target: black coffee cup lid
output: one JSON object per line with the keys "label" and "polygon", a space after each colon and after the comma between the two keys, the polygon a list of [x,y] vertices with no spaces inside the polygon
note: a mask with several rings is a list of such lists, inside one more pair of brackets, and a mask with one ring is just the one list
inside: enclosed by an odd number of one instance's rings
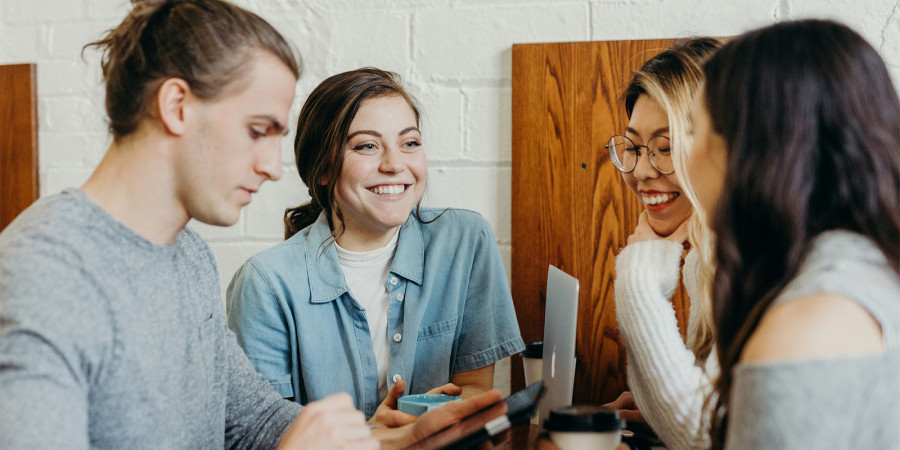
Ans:
{"label": "black coffee cup lid", "polygon": [[542,358],[543,352],[543,341],[534,341],[526,344],[525,350],[521,353],[522,357],[531,358]]}
{"label": "black coffee cup lid", "polygon": [[618,411],[606,407],[595,405],[575,405],[551,409],[549,416],[544,422],[543,427],[549,431],[601,432],[620,430],[625,426],[624,422],[619,416]]}

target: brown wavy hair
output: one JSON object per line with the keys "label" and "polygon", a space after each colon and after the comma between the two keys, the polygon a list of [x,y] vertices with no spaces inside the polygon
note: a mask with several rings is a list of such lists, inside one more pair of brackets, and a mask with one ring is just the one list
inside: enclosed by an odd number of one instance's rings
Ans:
{"label": "brown wavy hair", "polygon": [[257,15],[223,0],[132,0],[132,9],[121,24],[105,33],[100,40],[87,44],[82,51],[95,46],[102,52],[101,65],[106,88],[105,104],[111,133],[116,140],[135,132],[148,113],[159,86],[168,78],[178,78],[186,81],[194,95],[206,100],[214,100],[227,93],[240,90],[244,77],[252,66],[247,63],[255,50],[267,51],[279,59],[299,78],[299,57],[279,32]]}
{"label": "brown wavy hair", "polygon": [[727,166],[722,194],[713,215],[717,267],[713,287],[713,304],[721,375],[714,385],[718,397],[712,418],[712,440],[715,448],[725,447],[733,368],[767,308],[797,273],[817,234],[833,229],[849,230],[870,238],[884,254],[895,272],[900,273],[900,102],[882,58],[860,35],[843,25],[829,21],[807,20],[777,24],[748,33],[728,43],[705,64],[706,83],[704,93],[713,129],[726,140]]}
{"label": "brown wavy hair", "polygon": [[351,123],[364,101],[374,98],[397,95],[405,99],[414,113],[418,127],[420,119],[420,112],[412,98],[401,85],[399,76],[392,72],[369,67],[346,72],[329,77],[316,87],[305,102],[299,115],[294,145],[296,166],[302,180],[308,188],[310,201],[297,207],[287,208],[284,214],[285,240],[315,222],[324,210],[335,241],[342,233],[343,225],[335,229],[332,213],[342,223],[342,215],[334,200],[334,191],[341,172],[344,158],[344,147]]}

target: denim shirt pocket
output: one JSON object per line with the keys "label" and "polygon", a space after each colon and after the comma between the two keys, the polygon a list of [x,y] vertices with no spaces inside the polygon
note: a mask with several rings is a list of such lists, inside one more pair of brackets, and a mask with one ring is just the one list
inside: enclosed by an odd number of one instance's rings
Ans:
{"label": "denim shirt pocket", "polygon": [[458,317],[454,317],[427,325],[420,329],[416,345],[415,358],[415,366],[413,372],[413,377],[410,384],[410,394],[422,393],[428,390],[442,385],[450,381],[451,359],[453,353]]}
{"label": "denim shirt pocket", "polygon": [[455,336],[456,325],[458,320],[458,316],[455,316],[450,319],[434,323],[426,326],[421,329],[418,334],[418,341],[424,341],[438,339],[446,335]]}

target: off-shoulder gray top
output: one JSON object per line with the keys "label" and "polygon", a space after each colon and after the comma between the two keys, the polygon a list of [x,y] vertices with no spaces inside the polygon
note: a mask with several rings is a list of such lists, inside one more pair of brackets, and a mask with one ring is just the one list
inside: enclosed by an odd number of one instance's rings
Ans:
{"label": "off-shoulder gray top", "polygon": [[860,235],[844,231],[831,231],[819,235],[796,277],[775,300],[779,303],[817,292],[827,292],[845,296],[859,303],[881,324],[886,351],[868,356],[766,363],[746,363],[735,366],[726,444],[729,449],[811,449],[900,448],[900,277],[891,269],[885,256],[871,241]]}

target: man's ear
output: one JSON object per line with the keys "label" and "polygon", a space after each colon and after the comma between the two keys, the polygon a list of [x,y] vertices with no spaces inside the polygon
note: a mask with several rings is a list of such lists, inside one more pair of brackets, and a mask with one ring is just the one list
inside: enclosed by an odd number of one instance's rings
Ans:
{"label": "man's ear", "polygon": [[179,136],[183,134],[185,130],[185,111],[186,101],[191,93],[190,88],[185,80],[178,78],[169,78],[164,81],[158,89],[156,99],[157,111],[161,121],[167,132]]}

